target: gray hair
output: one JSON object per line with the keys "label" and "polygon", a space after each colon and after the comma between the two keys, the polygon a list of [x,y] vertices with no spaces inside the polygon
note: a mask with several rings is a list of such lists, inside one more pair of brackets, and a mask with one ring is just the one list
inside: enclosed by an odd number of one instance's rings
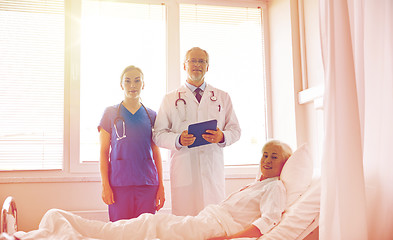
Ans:
{"label": "gray hair", "polygon": [[290,146],[287,144],[278,140],[268,140],[270,141],[266,142],[262,149],[262,152],[265,147],[273,145],[276,146],[280,147],[281,149],[282,156],[285,160],[285,161],[289,159],[289,158],[292,154],[292,150]]}
{"label": "gray hair", "polygon": [[190,49],[186,52],[184,60],[184,62],[186,61],[191,51],[192,52],[194,50],[200,50],[204,52],[206,56],[206,60],[208,64],[209,62],[209,55],[206,50],[202,49],[198,47],[194,47]]}

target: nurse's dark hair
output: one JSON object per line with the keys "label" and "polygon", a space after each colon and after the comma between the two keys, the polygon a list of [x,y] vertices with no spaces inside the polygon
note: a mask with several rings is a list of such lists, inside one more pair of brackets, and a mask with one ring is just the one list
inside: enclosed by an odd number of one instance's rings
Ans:
{"label": "nurse's dark hair", "polygon": [[281,153],[286,162],[292,154],[292,150],[290,146],[287,144],[281,141],[273,139],[274,140],[268,140],[270,141],[266,142],[262,149],[262,154],[265,147],[273,145],[275,146],[279,146],[281,149]]}
{"label": "nurse's dark hair", "polygon": [[140,72],[142,76],[142,81],[144,77],[144,75],[141,69],[133,65],[129,65],[131,66],[127,66],[122,72],[120,78],[120,85],[122,84],[122,80],[125,73],[129,71],[136,70]]}
{"label": "nurse's dark hair", "polygon": [[200,50],[204,52],[206,56],[206,60],[208,64],[209,62],[209,55],[206,50],[202,49],[198,47],[194,47],[190,49],[186,52],[184,59],[184,63],[185,62],[189,59],[187,59],[191,51],[196,50]]}

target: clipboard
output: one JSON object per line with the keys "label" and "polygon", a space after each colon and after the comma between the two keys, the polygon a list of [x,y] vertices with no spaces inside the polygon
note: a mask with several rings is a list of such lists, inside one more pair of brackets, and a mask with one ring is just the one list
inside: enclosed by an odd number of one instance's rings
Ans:
{"label": "clipboard", "polygon": [[204,139],[203,140],[202,134],[206,133],[206,130],[216,130],[217,128],[217,120],[211,120],[207,121],[193,124],[190,124],[188,127],[188,132],[189,134],[193,134],[196,138],[195,142],[191,145],[188,146],[188,148],[191,148],[203,145],[210,144],[212,144]]}

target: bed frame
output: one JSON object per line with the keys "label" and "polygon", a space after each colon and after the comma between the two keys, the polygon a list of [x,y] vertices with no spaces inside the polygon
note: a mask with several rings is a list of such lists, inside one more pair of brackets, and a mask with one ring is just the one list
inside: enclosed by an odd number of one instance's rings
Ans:
{"label": "bed frame", "polygon": [[8,196],[4,202],[1,212],[1,220],[0,218],[1,224],[0,229],[0,233],[7,233],[11,235],[16,232],[17,232],[18,228],[18,223],[17,225],[18,220],[17,215],[17,210],[15,200],[12,196]]}
{"label": "bed frame", "polygon": [[[8,196],[4,202],[1,213],[0,240],[18,240],[18,238],[14,237],[13,234],[18,231],[18,221],[16,203],[14,197]],[[317,212],[315,217],[308,226],[308,227],[297,235],[296,240],[301,240],[318,239],[318,236],[313,236],[312,232],[317,231],[319,223],[319,209],[314,209],[310,212]],[[318,182],[314,181],[314,183],[310,187],[309,191],[316,191],[317,188],[314,186],[318,186]],[[318,205],[319,205],[319,202],[316,204],[315,201],[312,201],[314,205]],[[263,240],[268,234],[261,237]],[[270,239],[275,239],[273,238],[267,238]]]}

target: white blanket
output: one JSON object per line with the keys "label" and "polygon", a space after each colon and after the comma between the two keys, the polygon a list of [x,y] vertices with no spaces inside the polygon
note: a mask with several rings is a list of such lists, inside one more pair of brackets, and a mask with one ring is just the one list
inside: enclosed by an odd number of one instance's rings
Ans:
{"label": "white blanket", "polygon": [[224,234],[233,234],[243,229],[239,224],[234,222],[231,216],[223,209],[215,205],[211,205],[206,208],[196,217],[184,217],[167,214],[144,214],[135,219],[129,220],[123,220],[115,222],[104,222],[84,219],[78,216],[65,211],[54,209],[48,211],[42,219],[38,229],[27,233],[22,232],[18,232],[14,235],[23,240],[28,240],[32,239],[36,240],[45,239],[67,240],[80,239],[86,240],[101,239],[115,240],[119,239],[130,240],[151,240],[155,239],[166,240],[175,240],[179,239],[196,240],[201,240],[216,236],[221,236]]}

